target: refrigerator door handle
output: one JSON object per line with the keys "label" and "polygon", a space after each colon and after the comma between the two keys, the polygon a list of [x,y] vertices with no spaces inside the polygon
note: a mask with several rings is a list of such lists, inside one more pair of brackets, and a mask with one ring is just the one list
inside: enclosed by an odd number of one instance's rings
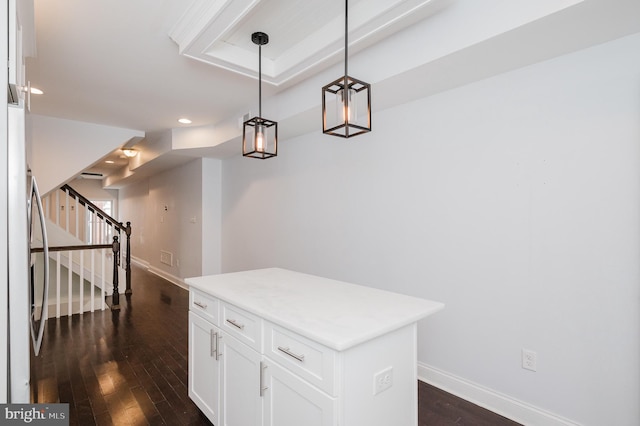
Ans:
{"label": "refrigerator door handle", "polygon": [[[31,307],[30,319],[31,333],[35,356],[39,354],[43,338],[44,328],[48,315],[49,268],[49,253],[46,226],[46,221],[41,199],[35,177],[31,176],[31,187],[28,206],[28,215],[31,216],[32,201],[35,197],[39,217],[42,234],[43,250],[43,260],[44,286],[42,299],[41,312],[37,333],[35,329],[35,305]],[[30,227],[29,231],[31,235],[33,225],[30,219]],[[34,280],[36,278],[31,273],[31,279]],[[31,282],[32,288],[35,288],[35,283]]]}

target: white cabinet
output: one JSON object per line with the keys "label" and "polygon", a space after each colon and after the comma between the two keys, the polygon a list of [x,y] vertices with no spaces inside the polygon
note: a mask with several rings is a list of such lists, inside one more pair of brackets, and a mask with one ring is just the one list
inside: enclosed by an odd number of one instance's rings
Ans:
{"label": "white cabinet", "polygon": [[216,425],[237,426],[261,426],[262,410],[262,403],[260,395],[260,380],[261,354],[221,330],[212,323],[192,311],[189,314],[189,396],[209,419]]}
{"label": "white cabinet", "polygon": [[[327,426],[336,425],[336,400],[262,354],[264,320],[230,304],[218,301],[194,290],[190,296],[192,308],[189,314],[189,396],[209,419],[216,425],[233,426],[288,426],[310,425]],[[296,362],[304,364],[306,355],[298,355],[294,352],[310,346],[291,345],[288,339],[281,348],[283,357],[291,357]],[[311,360],[311,365],[318,365],[316,356],[307,351],[307,363]],[[220,319],[215,317],[219,307]]]}
{"label": "white cabinet", "polygon": [[210,420],[217,425],[219,417],[219,390],[215,384],[220,382],[220,371],[219,364],[216,360],[214,350],[216,339],[215,333],[217,329],[212,324],[194,313],[190,311],[189,316],[189,396]]}
{"label": "white cabinet", "polygon": [[278,269],[269,269],[186,279],[190,286],[189,363],[189,395],[216,426],[360,426],[417,425],[417,320],[442,308],[442,304]]}
{"label": "white cabinet", "polygon": [[[260,393],[260,380],[261,354],[223,331],[220,336],[219,341],[220,359],[222,370],[220,392],[222,406],[221,415],[223,420],[218,424],[227,426],[262,426],[262,403]],[[218,422],[211,421],[217,426]]]}
{"label": "white cabinet", "polygon": [[189,329],[189,396],[209,419],[216,425],[235,426],[258,426],[262,424],[262,404],[260,392],[260,381],[261,355],[258,349],[261,343],[261,324],[258,319],[201,292],[191,291],[190,296]]}

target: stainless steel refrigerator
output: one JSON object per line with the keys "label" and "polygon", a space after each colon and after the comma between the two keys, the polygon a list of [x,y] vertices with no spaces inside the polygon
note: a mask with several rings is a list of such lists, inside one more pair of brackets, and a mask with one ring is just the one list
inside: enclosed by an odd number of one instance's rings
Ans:
{"label": "stainless steel refrigerator", "polygon": [[8,137],[7,142],[7,222],[8,270],[7,321],[8,329],[7,354],[8,381],[7,402],[29,402],[30,357],[29,341],[30,337],[29,314],[30,309],[29,294],[29,269],[30,259],[29,248],[27,169],[26,163],[25,110],[19,106],[9,105],[7,116]]}
{"label": "stainless steel refrigerator", "polygon": [[[24,59],[26,46],[24,34],[31,31],[26,27],[33,24],[33,2],[29,0],[9,0],[0,10],[0,22],[6,23],[0,45],[0,53],[9,60],[9,70],[1,75],[0,80],[7,88],[7,98],[1,109],[0,127],[2,131],[0,155],[0,222],[4,228],[0,233],[0,328],[0,402],[30,403],[30,340],[34,341],[34,352],[38,350],[42,339],[42,332],[37,326],[44,327],[46,318],[46,302],[36,302],[35,294],[46,295],[46,283],[44,279],[48,274],[43,265],[48,265],[48,255],[40,254],[42,270],[36,273],[30,250],[31,232],[44,232],[37,239],[46,244],[46,234],[39,197],[32,197],[32,186],[38,187],[28,176],[26,149],[27,145],[26,122],[28,111],[28,91],[24,76]],[[30,281],[30,276],[42,276],[42,281],[38,283]],[[31,219],[40,225],[30,226]],[[38,321],[39,314],[43,315],[42,320]]]}

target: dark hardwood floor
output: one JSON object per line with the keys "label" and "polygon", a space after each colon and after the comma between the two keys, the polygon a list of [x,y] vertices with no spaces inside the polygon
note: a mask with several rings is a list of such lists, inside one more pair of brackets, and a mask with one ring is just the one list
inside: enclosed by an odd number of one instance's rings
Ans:
{"label": "dark hardwood floor", "polygon": [[[187,389],[188,365],[187,361],[188,339],[188,292],[138,267],[132,269],[133,295],[119,300],[123,309],[119,312],[103,311],[48,320],[41,355],[32,359],[32,403],[69,402],[70,426],[109,425],[212,425],[189,399]],[[462,425],[518,425],[511,421],[419,381],[419,426]]]}

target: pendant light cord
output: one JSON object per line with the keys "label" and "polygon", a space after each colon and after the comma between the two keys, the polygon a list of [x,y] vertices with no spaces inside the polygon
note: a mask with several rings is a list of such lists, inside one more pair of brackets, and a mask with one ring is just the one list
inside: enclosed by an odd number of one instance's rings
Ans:
{"label": "pendant light cord", "polygon": [[[348,62],[348,0],[345,0],[345,66],[344,87],[343,91],[345,111],[347,111],[348,105]],[[345,114],[345,121],[349,120]]]}
{"label": "pendant light cord", "polygon": [[261,108],[261,62],[261,49],[262,45],[260,43],[259,48],[259,112],[258,116],[262,119]]}
{"label": "pendant light cord", "polygon": [[346,78],[348,74],[348,0],[345,0],[345,85],[346,83]]}

